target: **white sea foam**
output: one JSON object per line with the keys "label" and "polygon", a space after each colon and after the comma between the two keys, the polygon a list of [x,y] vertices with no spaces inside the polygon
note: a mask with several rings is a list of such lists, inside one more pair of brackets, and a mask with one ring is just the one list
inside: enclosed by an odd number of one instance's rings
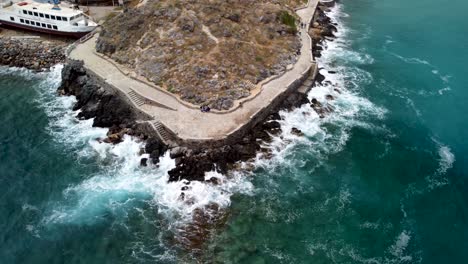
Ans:
{"label": "white sea foam", "polygon": [[450,147],[443,144],[436,139],[432,138],[433,141],[436,145],[438,149],[437,152],[439,156],[439,161],[437,170],[433,174],[428,176],[425,178],[428,185],[427,187],[429,191],[449,184],[449,180],[446,175],[447,171],[452,168],[454,163],[456,159],[454,154],[451,151]]}
{"label": "white sea foam", "polygon": [[[365,121],[369,117],[380,119],[385,119],[386,109],[377,106],[361,95],[363,86],[373,82],[372,75],[359,67],[359,65],[372,64],[375,60],[368,54],[355,51],[350,48],[350,42],[346,35],[352,31],[343,26],[340,19],[346,15],[341,11],[341,5],[336,5],[329,14],[333,21],[338,23],[337,39],[325,42],[325,49],[318,60],[319,66],[325,68],[320,70],[321,74],[325,76],[325,81],[312,89],[308,95],[310,100],[315,99],[334,110],[322,118],[307,104],[290,112],[279,112],[282,117],[281,123],[282,131],[278,136],[274,136],[272,142],[264,145],[263,147],[270,149],[273,155],[264,160],[262,155],[258,156],[255,164],[260,167],[290,166],[292,170],[297,166],[299,161],[293,157],[296,145],[305,145],[317,162],[317,166],[321,165],[329,154],[340,151],[345,145],[349,138],[350,130],[354,127],[363,127],[370,130],[381,129]],[[291,132],[292,128],[298,128],[304,133],[305,137],[298,137]],[[333,100],[326,99],[331,95]]]}
{"label": "white sea foam", "polygon": [[[92,225],[110,219],[118,219],[117,224],[128,228],[125,223],[131,213],[140,215],[144,220],[150,223],[157,221],[151,213],[152,219],[148,219],[145,215],[144,208],[151,208],[166,226],[162,230],[177,230],[191,223],[195,210],[204,208],[209,205],[215,204],[220,208],[227,208],[231,202],[231,196],[235,193],[252,194],[253,187],[248,178],[238,174],[227,176],[211,171],[205,176],[218,178],[219,185],[197,182],[168,182],[168,171],[175,167],[175,161],[170,158],[168,152],[163,156],[158,165],[151,164],[147,167],[140,167],[141,158],[148,158],[148,154],[141,154],[144,143],[126,135],[122,143],[116,145],[101,143],[95,139],[106,137],[107,129],[92,127],[93,120],[76,120],[78,112],[71,110],[76,101],[75,97],[57,96],[56,92],[61,80],[60,76],[62,67],[59,65],[40,76],[39,90],[40,96],[38,101],[49,117],[48,131],[53,137],[56,144],[76,154],[76,162],[80,163],[85,161],[99,166],[89,175],[82,175],[83,179],[80,183],[74,184],[63,190],[63,199],[58,201],[50,201],[51,208],[46,211],[41,224],[50,227],[58,225]],[[161,260],[174,260],[173,253],[168,253],[161,255],[154,253],[136,238],[132,248],[135,258],[143,256]],[[153,238],[164,248],[162,236]],[[182,187],[185,196],[181,198]]]}
{"label": "white sea foam", "polygon": [[448,169],[452,168],[453,164],[455,160],[455,156],[451,151],[451,149],[447,146],[442,145],[438,147],[440,148],[439,149],[438,153],[440,157],[439,162],[439,166],[438,173],[442,174],[446,173]]}
{"label": "white sea foam", "polygon": [[395,242],[390,248],[389,251],[393,256],[397,258],[396,261],[398,261],[398,263],[408,263],[412,262],[413,258],[412,256],[408,255],[405,254],[406,249],[408,246],[410,242],[411,238],[411,233],[404,230],[404,231],[400,233]]}
{"label": "white sea foam", "polygon": [[[139,154],[143,144],[126,135],[122,143],[115,145],[91,141],[90,145],[101,162],[102,169],[79,184],[67,188],[64,192],[65,199],[71,202],[70,206],[65,205],[57,209],[45,220],[49,223],[87,223],[96,221],[110,212],[116,215],[125,214],[127,209],[142,201],[147,201],[155,206],[160,214],[176,223],[189,223],[196,208],[203,208],[213,203],[223,208],[230,205],[230,198],[233,193],[248,193],[252,192],[252,186],[245,177],[234,175],[230,178],[215,172],[206,173],[208,178],[215,177],[219,179],[220,184],[216,185],[198,182],[168,182],[168,176],[167,172],[175,166],[175,162],[170,158],[168,152],[162,157],[158,166],[152,165],[147,168],[141,168],[140,163],[141,158],[147,157],[147,154]],[[184,191],[185,197],[181,200],[181,189],[184,187],[188,189]]]}

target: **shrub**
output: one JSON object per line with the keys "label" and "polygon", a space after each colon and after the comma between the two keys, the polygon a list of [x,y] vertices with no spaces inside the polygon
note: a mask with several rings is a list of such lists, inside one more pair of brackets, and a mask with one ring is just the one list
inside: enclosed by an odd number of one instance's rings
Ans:
{"label": "shrub", "polygon": [[280,11],[278,15],[278,16],[280,20],[283,24],[288,26],[291,32],[295,34],[297,31],[296,22],[296,18],[292,15],[288,13],[290,12],[284,11]]}

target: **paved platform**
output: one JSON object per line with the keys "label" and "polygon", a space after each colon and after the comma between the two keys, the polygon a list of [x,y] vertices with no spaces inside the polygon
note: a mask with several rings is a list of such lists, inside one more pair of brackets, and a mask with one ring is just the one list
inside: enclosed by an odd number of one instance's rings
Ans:
{"label": "paved platform", "polygon": [[[291,69],[278,78],[264,85],[261,92],[253,99],[244,103],[237,110],[227,113],[203,113],[199,110],[184,105],[173,96],[132,78],[117,68],[115,64],[98,55],[95,51],[95,46],[97,35],[85,42],[77,45],[69,54],[70,58],[84,61],[85,67],[127,95],[137,108],[147,113],[174,133],[182,140],[200,140],[221,139],[249,122],[250,118],[269,105],[272,100],[284,92],[292,82],[303,76],[305,71],[316,65],[312,58],[311,39],[308,35],[308,28],[300,28],[302,45],[301,54],[297,61]],[[303,22],[309,22],[314,14],[319,0],[310,0],[307,7],[296,11]],[[145,103],[145,99],[154,103]]]}

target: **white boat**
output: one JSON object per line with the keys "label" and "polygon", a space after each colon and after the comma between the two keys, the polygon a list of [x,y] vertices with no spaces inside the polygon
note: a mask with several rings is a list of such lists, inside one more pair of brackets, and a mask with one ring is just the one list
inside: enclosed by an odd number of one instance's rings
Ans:
{"label": "white boat", "polygon": [[0,0],[0,24],[29,30],[52,34],[79,38],[94,30],[98,25],[94,22],[85,14],[81,10],[60,6],[60,7],[56,4],[44,3],[40,3],[29,0],[18,2],[13,2],[10,0]]}

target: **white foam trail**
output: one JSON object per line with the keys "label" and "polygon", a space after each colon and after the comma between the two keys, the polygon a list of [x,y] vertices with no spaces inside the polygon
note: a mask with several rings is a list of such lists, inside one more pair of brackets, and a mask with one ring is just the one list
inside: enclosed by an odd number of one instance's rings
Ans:
{"label": "white foam trail", "polygon": [[417,58],[410,58],[404,57],[393,52],[390,52],[388,53],[399,59],[405,62],[405,63],[412,64],[418,64],[427,65],[433,67],[434,67],[431,63],[423,59]]}
{"label": "white foam trail", "polygon": [[412,262],[413,258],[409,255],[405,255],[405,251],[409,244],[411,239],[411,233],[404,230],[404,231],[400,233],[395,242],[391,247],[390,246],[389,252],[398,259],[395,259],[400,263],[405,263]]}
{"label": "white foam trail", "polygon": [[439,162],[439,167],[438,172],[439,174],[443,174],[447,172],[448,169],[452,168],[453,164],[455,160],[455,156],[451,151],[451,149],[447,146],[441,145],[443,146],[439,146],[439,150],[438,153],[440,157]]}
{"label": "white foam trail", "polygon": [[430,191],[434,189],[442,187],[449,184],[449,180],[446,175],[447,171],[452,168],[454,163],[456,159],[454,154],[451,152],[451,148],[441,143],[436,139],[432,138],[433,142],[436,143],[437,148],[438,148],[437,152],[439,156],[439,162],[437,170],[433,174],[426,177],[425,179],[428,184],[427,188]]}

